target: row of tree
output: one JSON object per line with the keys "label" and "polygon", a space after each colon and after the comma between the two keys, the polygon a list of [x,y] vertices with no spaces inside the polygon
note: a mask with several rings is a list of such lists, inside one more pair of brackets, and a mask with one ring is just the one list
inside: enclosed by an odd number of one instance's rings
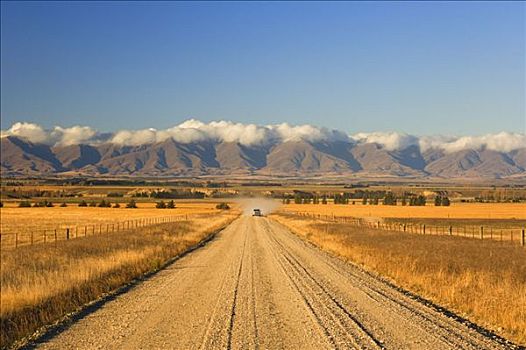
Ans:
{"label": "row of tree", "polygon": [[[374,192],[362,191],[362,205],[378,205],[382,199],[382,205],[390,205],[397,206],[399,201],[402,206],[425,206],[427,201],[426,197],[422,195],[404,194],[400,199],[393,192],[385,192],[380,195],[379,191]],[[303,192],[296,192],[293,198],[295,204],[327,204],[329,198],[327,195],[317,196],[319,195]],[[351,197],[344,193],[345,194],[334,194],[331,198],[334,204],[349,204]],[[448,197],[444,195],[437,195],[435,198],[435,206],[450,206],[450,201]],[[282,200],[284,204],[291,204],[291,196],[284,196]],[[355,201],[350,201],[354,204],[355,204]]]}
{"label": "row of tree", "polygon": [[137,192],[132,195],[132,197],[152,198],[163,199],[202,199],[205,197],[205,193],[199,191],[179,190],[173,189],[169,191],[161,191],[141,192]]}

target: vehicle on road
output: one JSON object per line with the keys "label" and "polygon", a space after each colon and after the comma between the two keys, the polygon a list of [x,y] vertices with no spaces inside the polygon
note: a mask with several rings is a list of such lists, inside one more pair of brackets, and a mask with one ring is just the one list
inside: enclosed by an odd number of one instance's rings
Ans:
{"label": "vehicle on road", "polygon": [[253,212],[253,216],[262,216],[261,210],[259,209],[254,209]]}

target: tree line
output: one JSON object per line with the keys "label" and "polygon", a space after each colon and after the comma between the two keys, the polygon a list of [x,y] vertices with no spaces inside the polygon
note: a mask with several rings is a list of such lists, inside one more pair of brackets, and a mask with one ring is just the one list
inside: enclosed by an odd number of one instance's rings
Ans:
{"label": "tree line", "polygon": [[[335,204],[356,204],[356,199],[361,200],[362,205],[380,205],[378,204],[397,206],[395,205],[410,206],[425,206],[427,202],[427,198],[423,195],[419,195],[410,193],[405,193],[400,196],[388,191],[356,191],[360,193],[352,193],[322,194],[323,195],[301,191],[295,191],[294,195],[284,195],[281,201],[285,204],[289,204],[293,202],[295,204],[327,204],[330,200]],[[435,195],[435,206],[450,206],[450,200],[445,194]]]}

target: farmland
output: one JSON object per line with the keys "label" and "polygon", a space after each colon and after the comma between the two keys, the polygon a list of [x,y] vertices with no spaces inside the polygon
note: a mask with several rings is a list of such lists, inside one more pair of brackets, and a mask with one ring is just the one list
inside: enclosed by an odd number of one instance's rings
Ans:
{"label": "farmland", "polygon": [[[361,192],[335,185],[317,185],[247,186],[224,183],[219,186],[195,183],[182,186],[143,185],[139,186],[98,186],[20,185],[3,187],[1,215],[2,249],[1,296],[3,340],[12,342],[106,294],[116,290],[138,276],[161,268],[164,264],[225,226],[230,226],[213,247],[220,246],[220,250],[206,250],[235,290],[235,278],[245,278],[240,282],[244,289],[254,282],[266,293],[258,303],[273,297],[265,278],[278,278],[281,282],[272,288],[282,288],[286,283],[278,267],[290,258],[280,244],[289,244],[306,259],[320,259],[319,252],[304,249],[301,240],[306,240],[349,263],[351,270],[358,266],[401,287],[472,320],[502,336],[520,343],[525,343],[523,298],[517,296],[525,290],[524,262],[526,250],[518,244],[521,230],[526,225],[526,207],[523,190],[457,188],[375,186],[367,188],[368,193],[426,195],[427,205],[412,206],[392,205],[378,205],[362,204],[362,199],[351,199],[345,204],[334,204],[341,194],[353,196]],[[327,198],[327,204],[294,204],[285,200],[299,194]],[[338,296],[340,290],[325,280],[332,273],[320,264],[317,279]],[[243,264],[258,264],[265,264],[263,276],[254,265],[252,273],[260,279],[251,282]],[[246,219],[255,207],[274,212],[269,218]],[[433,195],[449,194],[452,201],[446,206],[433,206]],[[218,272],[209,267],[204,275],[216,282]],[[159,208],[159,203],[174,200],[174,208]],[[407,339],[393,335],[392,344],[403,344]],[[237,263],[244,277],[230,275]],[[299,267],[287,266],[285,275],[295,274]],[[242,292],[245,299],[257,298],[249,289]],[[232,210],[219,210],[217,204],[227,202]],[[198,270],[209,263],[202,258],[196,262]],[[478,241],[480,226],[484,226],[484,242]],[[313,298],[312,303],[321,310],[327,306]],[[311,283],[307,276],[296,276],[302,284]],[[192,293],[201,294],[199,284],[191,285]],[[38,207],[41,201],[53,202],[53,207]],[[501,243],[486,238],[499,239],[498,231],[505,233]],[[261,322],[266,322],[268,310],[262,309]],[[198,277],[189,272],[183,275],[188,281]],[[111,207],[97,207],[102,201],[111,203]],[[242,211],[246,217],[231,224]],[[415,234],[425,226],[427,235]],[[447,227],[452,227],[453,238],[447,235]],[[132,201],[136,203],[136,208],[125,207]],[[217,296],[208,293],[209,303]],[[227,296],[222,307],[229,308]],[[235,247],[235,256],[230,254],[230,247]],[[19,207],[26,200],[30,207]],[[296,324],[290,324],[291,329],[298,331]],[[406,319],[410,328],[415,322]],[[291,311],[284,304],[283,312]],[[184,311],[180,317],[190,317]],[[374,280],[366,283],[385,283]]]}
{"label": "farmland", "polygon": [[379,205],[363,205],[357,200],[354,205],[335,205],[331,203],[327,205],[317,205],[287,204],[282,207],[282,211],[293,212],[302,212],[326,215],[349,216],[365,218],[369,217],[374,218],[437,219],[481,219],[490,220],[495,219],[526,220],[526,203],[452,203],[451,206],[434,206],[429,204],[425,206],[415,206],[411,207],[398,205],[397,206]]}
{"label": "farmland", "polygon": [[172,221],[181,220],[197,215],[207,215],[220,212],[215,207],[218,202],[212,202],[185,200],[177,202],[175,209],[155,209],[155,203],[137,203],[137,208],[133,209],[125,208],[125,203],[119,208],[79,207],[75,204],[71,204],[67,207],[56,206],[49,208],[18,208],[15,203],[10,203],[0,210],[1,220],[2,248],[14,246],[15,233],[20,244],[29,244],[32,234],[34,243],[48,241],[53,241],[55,232],[61,237],[65,235],[65,230],[70,228],[72,237],[111,231],[116,228],[130,227],[133,222],[147,219],[151,221],[163,218],[168,218]]}

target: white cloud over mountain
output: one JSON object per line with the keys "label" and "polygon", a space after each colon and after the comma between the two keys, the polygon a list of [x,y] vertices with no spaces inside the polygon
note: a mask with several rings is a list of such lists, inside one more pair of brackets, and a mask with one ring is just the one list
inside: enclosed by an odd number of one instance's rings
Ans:
{"label": "white cloud over mountain", "polygon": [[415,144],[423,151],[430,149],[441,149],[448,153],[466,149],[480,149],[484,148],[504,152],[509,152],[516,149],[526,148],[526,133],[519,133],[503,132],[478,136],[462,136],[458,137],[444,136],[418,136],[395,132],[384,132],[358,133],[350,135],[340,131],[309,125],[303,125],[293,126],[286,123],[273,125],[244,124],[227,121],[217,121],[204,123],[193,118],[171,128],[159,130],[153,128],[138,130],[121,130],[111,134],[102,134],[87,126],[62,127],[58,126],[48,130],[37,124],[22,122],[15,123],[9,129],[1,131],[2,137],[11,135],[27,139],[35,143],[44,143],[50,145],[68,145],[84,143],[92,143],[109,142],[122,145],[140,145],[161,142],[171,138],[180,143],[190,143],[210,140],[214,141],[237,142],[247,146],[271,144],[277,142],[294,141],[303,140],[312,142],[327,141],[340,141],[356,143],[376,143],[389,150],[404,149]]}

